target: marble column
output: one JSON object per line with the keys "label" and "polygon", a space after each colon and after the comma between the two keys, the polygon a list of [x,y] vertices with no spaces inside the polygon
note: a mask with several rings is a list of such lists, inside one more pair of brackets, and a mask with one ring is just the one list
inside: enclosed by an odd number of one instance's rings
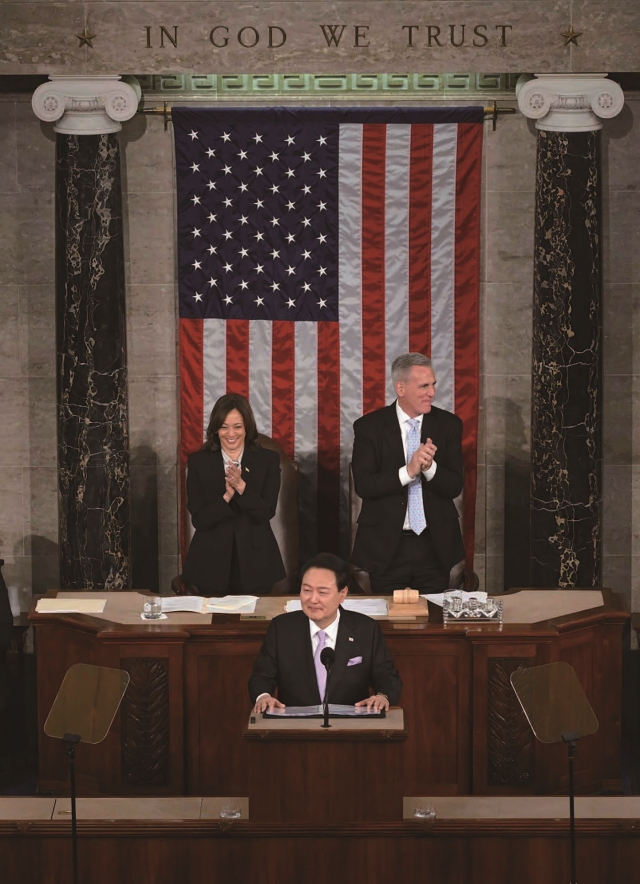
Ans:
{"label": "marble column", "polygon": [[600,131],[603,118],[611,118],[621,111],[625,99],[619,86],[602,75],[541,75],[518,85],[518,104],[524,115],[535,120],[538,131],[534,263],[532,398],[531,586],[589,587],[601,584],[602,448],[602,343],[601,204]]}
{"label": "marble column", "polygon": [[119,145],[117,135],[122,121],[132,117],[137,108],[139,94],[117,77],[52,77],[35,91],[32,104],[37,117],[56,124],[56,317],[60,585],[65,588],[117,590],[131,586],[129,499],[130,495],[123,227]]}

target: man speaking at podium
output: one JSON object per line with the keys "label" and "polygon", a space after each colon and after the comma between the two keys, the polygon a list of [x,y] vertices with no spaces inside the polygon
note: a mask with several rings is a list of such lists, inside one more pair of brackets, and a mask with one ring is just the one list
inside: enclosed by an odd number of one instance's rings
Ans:
{"label": "man speaking at podium", "polygon": [[[375,711],[385,710],[399,702],[402,684],[389,655],[379,624],[365,615],[343,609],[341,605],[348,593],[348,569],[342,559],[330,553],[320,553],[304,565],[300,595],[302,610],[282,614],[271,621],[249,683],[249,691],[255,712],[271,711],[279,707],[320,705],[327,687],[327,701],[333,704],[365,706]],[[327,679],[327,671],[320,658],[325,648],[335,649],[335,658]],[[277,687],[278,698],[272,696]]]}

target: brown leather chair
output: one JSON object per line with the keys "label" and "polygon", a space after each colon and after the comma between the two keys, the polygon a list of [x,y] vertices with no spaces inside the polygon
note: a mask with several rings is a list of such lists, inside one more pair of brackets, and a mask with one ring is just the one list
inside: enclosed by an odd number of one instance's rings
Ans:
{"label": "brown leather chair", "polygon": [[[299,483],[298,466],[295,461],[290,460],[279,444],[270,437],[260,434],[259,440],[262,447],[276,451],[280,455],[281,484],[276,512],[270,523],[279,546],[287,576],[272,587],[271,595],[285,595],[292,594],[298,578],[299,564],[299,535],[298,502]],[[184,506],[184,518],[185,554],[195,532],[187,506]],[[172,589],[178,595],[191,594],[190,585],[184,582],[181,575],[172,579]]]}
{"label": "brown leather chair", "polygon": [[[464,559],[451,568],[449,580],[449,588],[456,589],[463,589],[470,592],[477,590],[479,585],[479,580],[475,572],[466,570]],[[350,548],[353,548],[357,526],[357,522],[363,502],[355,490],[351,462],[349,468],[349,480]],[[371,594],[370,578],[368,573],[352,563],[350,567],[352,574],[364,593]],[[455,501],[459,516],[462,520],[462,511],[463,503],[461,494]]]}

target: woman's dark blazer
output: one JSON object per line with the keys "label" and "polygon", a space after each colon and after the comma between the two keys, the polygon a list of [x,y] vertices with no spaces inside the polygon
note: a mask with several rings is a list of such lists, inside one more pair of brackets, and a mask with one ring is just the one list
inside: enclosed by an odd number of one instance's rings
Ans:
{"label": "woman's dark blazer", "polygon": [[[278,545],[270,525],[270,520],[275,514],[280,486],[280,465],[278,452],[263,448],[251,448],[246,446],[242,461],[242,477],[247,485],[242,495],[235,494],[229,503],[224,500],[225,484],[224,464],[221,451],[201,450],[191,455],[188,462],[187,493],[187,505],[196,531],[188,550],[182,576],[185,581],[196,586],[202,595],[223,595],[231,591],[249,594],[253,589],[269,587],[286,575]],[[229,578],[234,539],[238,552],[242,586],[229,589]]]}

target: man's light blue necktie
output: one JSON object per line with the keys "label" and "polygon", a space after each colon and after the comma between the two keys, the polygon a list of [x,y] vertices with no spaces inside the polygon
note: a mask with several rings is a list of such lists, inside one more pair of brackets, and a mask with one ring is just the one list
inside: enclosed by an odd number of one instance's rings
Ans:
{"label": "man's light blue necktie", "polygon": [[[422,494],[421,475],[420,474],[408,485],[408,511],[410,528],[418,535],[422,533],[426,527]],[[409,421],[409,431],[407,441],[407,464],[420,445],[420,428],[418,419],[414,418]]]}

